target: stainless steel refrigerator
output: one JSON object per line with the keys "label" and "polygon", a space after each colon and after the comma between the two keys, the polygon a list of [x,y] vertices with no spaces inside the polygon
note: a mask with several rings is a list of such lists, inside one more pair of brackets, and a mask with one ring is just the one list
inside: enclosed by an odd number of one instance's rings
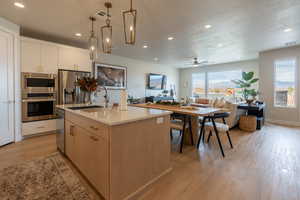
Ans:
{"label": "stainless steel refrigerator", "polygon": [[[88,77],[92,74],[89,72],[76,71],[59,69],[58,72],[58,104],[77,104],[84,103],[85,94],[84,96],[84,94],[76,84],[76,81],[80,78],[84,77]],[[63,153],[65,153],[65,143],[64,122],[64,111],[59,109],[56,110],[58,118],[56,121],[57,131],[56,137],[57,141],[57,148]]]}
{"label": "stainless steel refrigerator", "polygon": [[79,104],[84,103],[84,98],[85,98],[84,94],[76,84],[77,80],[83,77],[87,77],[91,76],[91,73],[89,72],[76,71],[59,69],[58,74],[58,92],[59,90],[58,99],[58,104]]}

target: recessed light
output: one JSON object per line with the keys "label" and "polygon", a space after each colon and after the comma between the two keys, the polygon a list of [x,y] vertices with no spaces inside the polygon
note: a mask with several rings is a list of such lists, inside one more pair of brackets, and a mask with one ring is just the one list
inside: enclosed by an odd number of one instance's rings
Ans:
{"label": "recessed light", "polygon": [[174,37],[168,37],[168,39],[169,41],[174,40]]}
{"label": "recessed light", "polygon": [[25,5],[23,3],[19,2],[15,2],[14,5],[17,7],[21,8],[25,8]]}
{"label": "recessed light", "polygon": [[220,43],[219,45],[218,43],[218,47],[223,47],[223,44]]}
{"label": "recessed light", "polygon": [[291,32],[293,30],[291,28],[288,28],[284,29],[284,32]]}
{"label": "recessed light", "polygon": [[75,36],[80,37],[83,35],[80,33],[75,33]]}
{"label": "recessed light", "polygon": [[204,26],[207,30],[208,29],[213,28],[211,27],[213,26],[208,24]]}
{"label": "recessed light", "polygon": [[148,45],[144,45],[143,47],[144,49],[148,48]]}
{"label": "recessed light", "polygon": [[155,56],[154,61],[158,61],[158,58],[156,57]]}

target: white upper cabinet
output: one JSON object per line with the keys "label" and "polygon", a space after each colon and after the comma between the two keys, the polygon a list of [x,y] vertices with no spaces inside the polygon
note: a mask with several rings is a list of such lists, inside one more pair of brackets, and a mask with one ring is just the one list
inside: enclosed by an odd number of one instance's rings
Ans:
{"label": "white upper cabinet", "polygon": [[41,66],[41,45],[40,43],[22,40],[21,43],[21,71],[24,72],[43,72],[43,68]]}
{"label": "white upper cabinet", "polygon": [[75,56],[76,53],[75,48],[69,47],[59,47],[59,65],[58,65],[60,69],[76,70],[75,67],[76,60],[77,58]]}
{"label": "white upper cabinet", "polygon": [[59,48],[55,45],[42,44],[41,47],[41,65],[45,73],[53,73],[57,74],[58,66],[58,54]]}
{"label": "white upper cabinet", "polygon": [[80,49],[76,52],[78,52],[78,63],[77,63],[79,68],[78,69],[78,70],[83,71],[87,71],[91,72],[92,62],[90,59],[89,55],[89,51],[84,49]]}
{"label": "white upper cabinet", "polygon": [[91,71],[92,63],[89,58],[89,54],[88,50],[67,46],[54,43],[27,38],[23,37],[21,43],[21,60],[22,72],[27,72],[50,73],[57,73],[58,69],[63,69],[83,71]]}
{"label": "white upper cabinet", "polygon": [[77,48],[69,47],[60,47],[59,50],[59,68],[72,70],[85,71],[91,71],[91,62],[89,58],[89,55],[87,50]]}

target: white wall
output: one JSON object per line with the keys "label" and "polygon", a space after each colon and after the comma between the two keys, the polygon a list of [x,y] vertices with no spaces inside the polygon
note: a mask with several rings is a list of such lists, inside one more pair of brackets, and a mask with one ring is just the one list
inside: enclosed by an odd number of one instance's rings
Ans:
{"label": "white wall", "polygon": [[14,39],[14,72],[15,76],[14,81],[15,84],[13,89],[14,91],[15,97],[14,102],[15,100],[15,112],[13,113],[14,117],[14,123],[15,131],[14,139],[16,142],[21,140],[22,139],[21,132],[21,102],[20,81],[20,28],[19,26],[8,21],[0,17],[0,29],[1,29],[13,35]]}
{"label": "white wall", "polygon": [[261,52],[259,56],[260,74],[261,78],[260,83],[260,88],[261,96],[266,103],[267,104],[266,115],[267,120],[273,122],[284,124],[295,125],[300,125],[300,118],[299,99],[300,95],[299,90],[299,78],[297,84],[298,87],[296,91],[296,95],[297,101],[296,99],[297,107],[295,108],[279,108],[273,106],[274,92],[273,82],[274,80],[274,61],[279,59],[294,58],[298,59],[298,65],[297,76],[300,77],[299,63],[300,51],[300,46],[295,46],[297,47],[292,47],[274,50],[263,52]]}
{"label": "white wall", "polygon": [[233,63],[219,64],[200,67],[188,68],[184,69],[180,69],[180,90],[179,88],[180,93],[180,97],[184,97],[188,96],[189,97],[191,96],[192,86],[191,82],[192,80],[192,74],[195,73],[203,72],[220,71],[228,71],[238,69],[240,69],[247,72],[250,71],[254,71],[256,77],[259,77],[259,64],[258,60],[249,60],[251,61],[231,62]]}
{"label": "white wall", "polygon": [[[163,74],[167,76],[167,89],[170,89],[170,84],[176,84],[177,93],[178,95],[179,79],[179,70],[171,66],[153,63],[145,62],[128,58],[112,55],[105,54],[101,54],[97,60],[97,62],[101,63],[105,63],[118,65],[127,67],[127,84],[128,94],[134,97],[134,98],[138,98],[152,95],[156,95],[162,91],[146,90],[146,78],[148,73],[156,73]],[[112,103],[119,102],[119,90],[110,90],[109,94]]]}

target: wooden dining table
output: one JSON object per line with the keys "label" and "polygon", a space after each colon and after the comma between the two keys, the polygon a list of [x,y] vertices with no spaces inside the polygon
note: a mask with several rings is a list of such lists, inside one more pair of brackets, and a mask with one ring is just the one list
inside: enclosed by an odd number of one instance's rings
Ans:
{"label": "wooden dining table", "polygon": [[[190,107],[186,107],[178,105],[166,105],[151,103],[152,104],[147,103],[143,103],[141,104],[134,104],[130,106],[132,106],[146,108],[157,109],[171,111],[174,113],[185,115],[189,116],[191,118],[191,122],[193,139],[195,141],[197,141],[199,133],[199,117],[205,117],[213,115],[216,113],[221,111],[222,110],[218,108],[206,107],[196,107],[194,106]],[[186,137],[184,139],[185,143],[191,144],[190,137],[186,136],[189,134],[185,134]]]}

